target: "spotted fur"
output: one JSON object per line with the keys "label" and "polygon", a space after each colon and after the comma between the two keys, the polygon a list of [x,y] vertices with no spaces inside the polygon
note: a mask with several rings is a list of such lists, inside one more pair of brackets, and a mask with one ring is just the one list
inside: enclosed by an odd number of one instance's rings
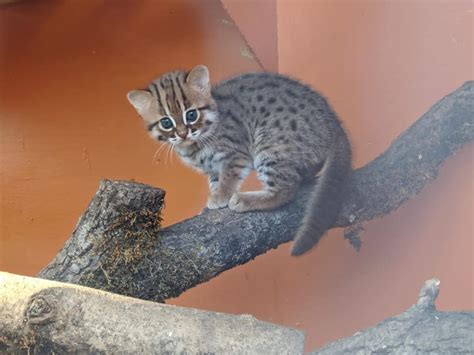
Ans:
{"label": "spotted fur", "polygon": [[[336,115],[324,98],[309,87],[287,77],[270,73],[252,73],[240,75],[218,84],[211,88],[208,69],[203,65],[195,67],[191,72],[178,71],[166,73],[155,80],[144,90],[132,90],[128,95],[129,100],[144,120],[145,124],[153,138],[173,145],[175,151],[185,163],[208,175],[210,194],[207,205],[211,209],[227,207],[238,212],[273,209],[291,201],[301,183],[320,175],[307,209],[302,225],[297,233],[292,250],[292,255],[300,255],[314,246],[335,221],[338,215],[344,194],[344,186],[351,168],[351,151],[348,139]],[[240,184],[252,169],[256,170],[257,175],[263,186],[261,191],[239,192]],[[199,117],[193,124],[186,121],[189,110],[196,110]],[[171,124],[163,117],[173,119],[173,129],[164,130],[161,123]]]}

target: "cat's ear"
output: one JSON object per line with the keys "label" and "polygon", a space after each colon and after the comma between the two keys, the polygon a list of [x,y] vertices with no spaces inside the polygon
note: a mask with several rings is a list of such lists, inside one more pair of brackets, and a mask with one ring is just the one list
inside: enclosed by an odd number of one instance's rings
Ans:
{"label": "cat's ear", "polygon": [[210,91],[210,84],[209,71],[207,67],[203,65],[199,65],[194,67],[188,75],[185,82],[198,91],[203,92],[201,93],[206,93]]}
{"label": "cat's ear", "polygon": [[145,91],[141,90],[130,90],[132,91],[128,92],[127,97],[129,101],[135,108],[139,114],[146,112],[148,110],[153,99],[153,97],[150,92]]}

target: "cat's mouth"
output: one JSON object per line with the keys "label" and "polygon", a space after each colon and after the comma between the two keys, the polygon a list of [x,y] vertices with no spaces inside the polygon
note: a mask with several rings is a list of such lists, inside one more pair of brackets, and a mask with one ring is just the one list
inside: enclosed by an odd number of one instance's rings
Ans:
{"label": "cat's mouth", "polygon": [[171,144],[174,145],[184,146],[188,146],[193,144],[197,141],[197,137],[192,137],[189,135],[184,138],[181,137],[172,139],[171,138],[167,141]]}
{"label": "cat's mouth", "polygon": [[188,137],[188,139],[177,141],[179,142],[172,143],[170,144],[184,146],[188,146],[194,144],[195,142],[195,140],[189,139]]}
{"label": "cat's mouth", "polygon": [[200,131],[202,130],[196,130],[188,129],[187,131],[183,131],[179,133],[176,133],[172,136],[168,138],[168,142],[171,144],[175,145],[179,144],[180,145],[187,145],[192,144],[192,143],[197,141],[202,132]]}

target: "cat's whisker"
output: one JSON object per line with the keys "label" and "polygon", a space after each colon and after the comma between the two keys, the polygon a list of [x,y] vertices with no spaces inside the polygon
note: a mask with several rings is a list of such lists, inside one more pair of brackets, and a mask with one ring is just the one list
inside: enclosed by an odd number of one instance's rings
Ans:
{"label": "cat's whisker", "polygon": [[170,155],[172,147],[172,144],[170,144],[169,143],[168,148],[166,155],[166,165],[168,168],[168,163],[170,160]]}
{"label": "cat's whisker", "polygon": [[173,143],[171,146],[171,164],[174,164],[174,160],[173,162],[174,156],[174,149],[175,145]]}
{"label": "cat's whisker", "polygon": [[166,167],[167,164],[167,151],[169,148],[168,146],[170,145],[168,144],[167,143],[163,151],[163,162]]}
{"label": "cat's whisker", "polygon": [[212,143],[207,137],[203,137],[201,142],[203,147],[205,148],[209,148],[211,147],[211,143]]}
{"label": "cat's whisker", "polygon": [[166,144],[164,143],[162,143],[155,152],[155,154],[154,154],[152,162],[155,163],[157,162],[159,155],[164,149],[166,146]]}
{"label": "cat's whisker", "polygon": [[211,148],[212,144],[216,143],[217,142],[217,138],[212,134],[207,134],[207,135],[200,137],[200,138],[199,142],[202,143],[203,147],[207,148]]}

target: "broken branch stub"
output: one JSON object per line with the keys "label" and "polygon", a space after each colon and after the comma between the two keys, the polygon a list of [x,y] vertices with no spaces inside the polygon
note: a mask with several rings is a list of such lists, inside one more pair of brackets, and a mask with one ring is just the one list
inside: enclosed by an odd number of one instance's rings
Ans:
{"label": "broken branch stub", "polygon": [[311,353],[314,355],[351,354],[470,354],[474,352],[474,312],[437,312],[434,301],[438,297],[440,281],[436,279],[427,280],[420,292],[417,303],[402,314],[386,319],[374,327],[358,332],[350,337],[339,340]]}

